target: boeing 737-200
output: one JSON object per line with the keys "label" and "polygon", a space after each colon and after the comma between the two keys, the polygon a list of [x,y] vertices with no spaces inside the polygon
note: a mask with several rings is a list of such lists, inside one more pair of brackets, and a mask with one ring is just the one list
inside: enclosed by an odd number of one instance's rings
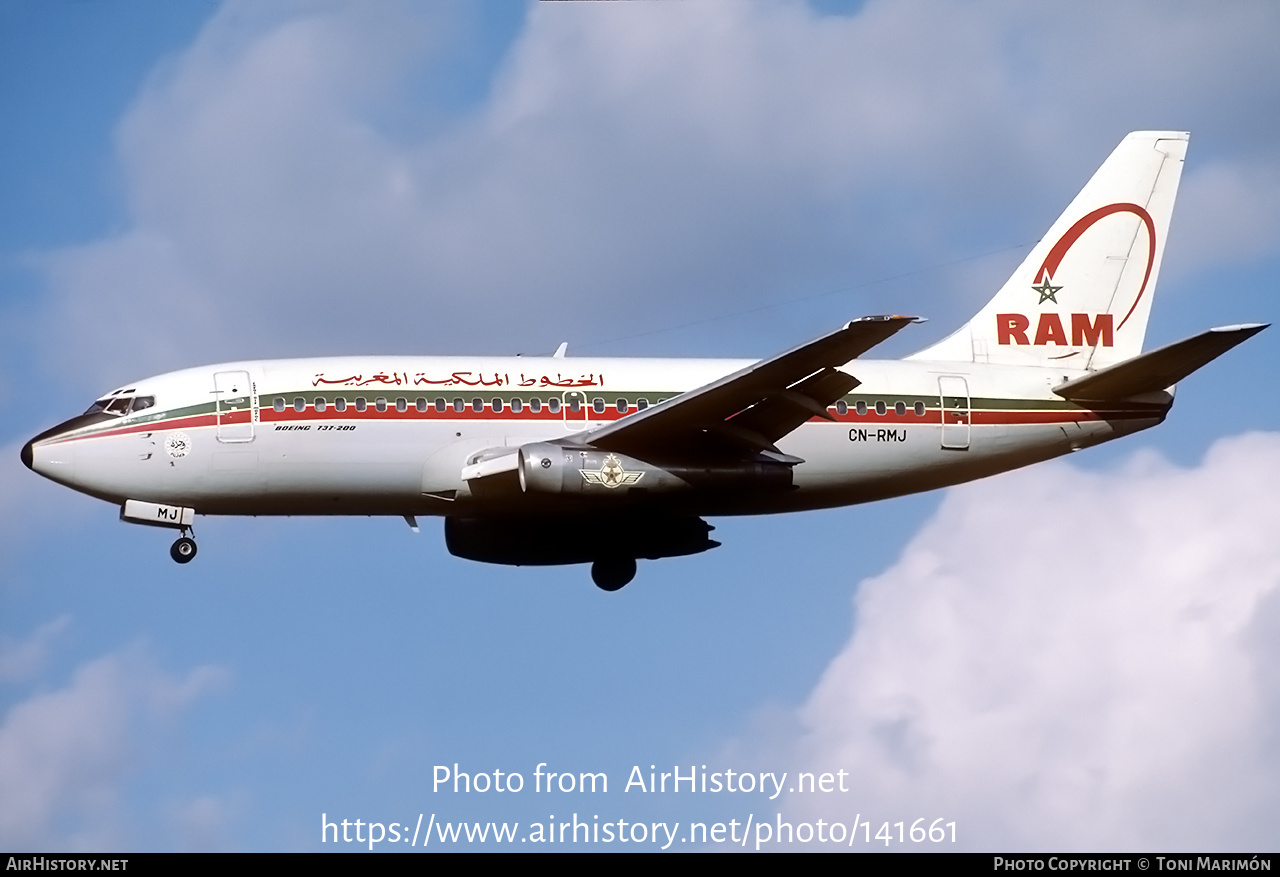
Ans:
{"label": "boeing 737-200", "polygon": [[1141,351],[1189,135],[1181,132],[1135,132],[1126,137],[991,301],[963,328],[925,350],[894,362],[859,358],[914,320],[904,316],[866,316],[812,342],[760,362],[696,359],[572,358],[531,358],[382,356],[235,362],[180,371],[130,383],[99,398],[86,412],[34,437],[20,452],[26,466],[54,481],[120,506],[122,520],[180,530],[170,554],[181,564],[195,557],[195,515],[370,515],[443,517],[446,543],[452,554],[479,561],[518,565],[591,563],[595,584],[614,591],[634,578],[637,561],[695,554],[717,546],[703,517],[781,512],[848,505],[951,485],[1041,461],[1157,425],[1171,408],[1174,383],[1266,327],[1258,324],[1221,327],[1148,353]]}

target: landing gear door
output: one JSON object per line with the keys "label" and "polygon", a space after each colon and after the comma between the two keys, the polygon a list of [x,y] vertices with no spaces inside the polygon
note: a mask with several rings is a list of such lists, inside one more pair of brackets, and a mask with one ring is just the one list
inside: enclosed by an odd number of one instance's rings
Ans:
{"label": "landing gear door", "polygon": [[256,399],[249,373],[245,371],[223,371],[214,374],[214,391],[218,441],[225,443],[243,443],[253,441],[255,425],[257,418]]}
{"label": "landing gear door", "polygon": [[970,445],[971,416],[969,391],[965,377],[945,375],[938,378],[942,422],[941,429],[941,449],[967,450]]}

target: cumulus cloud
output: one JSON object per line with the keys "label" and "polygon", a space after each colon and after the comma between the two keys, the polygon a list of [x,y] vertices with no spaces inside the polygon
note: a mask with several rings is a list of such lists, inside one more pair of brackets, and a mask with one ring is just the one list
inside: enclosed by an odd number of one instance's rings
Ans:
{"label": "cumulus cloud", "polygon": [[1047,465],[952,490],[892,568],[858,587],[853,635],[802,708],[797,769],[849,772],[849,795],[792,795],[783,808],[788,814],[852,820],[856,812],[875,821],[956,820],[962,849],[1194,850],[1271,848],[1280,805],[1274,777],[1280,775],[1280,682],[1275,645],[1280,619],[1280,434],[1252,434],[1217,442],[1199,466],[1183,470],[1149,453],[1138,454],[1116,473],[1085,472],[1064,464]]}
{"label": "cumulus cloud", "polygon": [[225,797],[210,795],[201,795],[174,807],[170,820],[179,835],[179,848],[184,851],[226,851],[234,848],[229,838],[229,827],[245,808],[242,794]]}
{"label": "cumulus cloud", "polygon": [[[65,687],[32,696],[8,709],[0,726],[0,846],[12,850],[112,850],[127,845],[128,819],[121,802],[122,786],[148,756],[143,750],[146,730],[158,721],[171,720],[226,677],[222,670],[204,665],[176,678],[160,669],[143,651],[134,647],[82,663]],[[51,633],[46,625],[17,653],[41,648]]]}
{"label": "cumulus cloud", "polygon": [[23,681],[37,674],[42,670],[51,645],[70,626],[70,616],[62,616],[41,626],[26,640],[16,640],[0,634],[0,684]]}
{"label": "cumulus cloud", "polygon": [[[1125,132],[1134,127],[1190,127],[1227,116],[1238,129],[1226,143],[1275,172],[1275,156],[1255,148],[1276,124],[1253,111],[1280,98],[1267,34],[1275,31],[1275,5],[1135,4],[1107,12],[1108,27],[1074,5],[867,3],[856,16],[822,16],[800,2],[633,4],[533,4],[522,31],[472,106],[450,112],[415,101],[415,84],[445,78],[448,37],[459,32],[457,8],[406,4],[224,5],[191,48],[158,70],[121,125],[117,142],[132,223],[116,235],[45,256],[55,316],[77,363],[89,356],[119,379],[204,358],[388,349],[452,352],[476,349],[479,322],[491,351],[552,349],[569,327],[589,338],[612,338],[848,280],[1027,239],[1043,230],[1031,192],[1068,198]],[[939,298],[957,293],[943,284],[920,284],[918,311]],[[1245,194],[1237,188],[1205,185],[1233,203]]]}
{"label": "cumulus cloud", "polygon": [[1177,246],[1182,264],[1200,267],[1227,259],[1249,260],[1274,255],[1276,234],[1280,226],[1280,166],[1264,161],[1238,161],[1232,163],[1214,162],[1200,169],[1189,179],[1178,209]]}

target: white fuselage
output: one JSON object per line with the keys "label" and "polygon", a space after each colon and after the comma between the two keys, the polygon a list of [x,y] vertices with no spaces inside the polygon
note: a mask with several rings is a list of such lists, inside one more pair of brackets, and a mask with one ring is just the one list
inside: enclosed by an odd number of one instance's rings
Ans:
{"label": "white fuselage", "polygon": [[[32,469],[74,489],[116,503],[134,500],[193,508],[200,514],[287,514],[458,515],[604,509],[626,502],[626,489],[591,497],[558,498],[551,504],[516,490],[488,496],[472,492],[461,471],[483,451],[567,438],[702,386],[750,363],[736,360],[675,359],[410,357],[386,356],[239,362],[180,371],[136,382],[112,395],[155,398],[151,407],[117,417],[108,413],[75,419],[35,439],[29,447]],[[1032,463],[1158,424],[1173,399],[1168,393],[1092,407],[1060,399],[1050,388],[1082,371],[968,363],[858,360],[853,370],[862,384],[827,409],[832,422],[815,417],[778,442],[779,451],[799,459],[789,491],[734,494],[688,492],[659,500],[659,504],[690,514],[754,514],[838,506],[941,487]]]}

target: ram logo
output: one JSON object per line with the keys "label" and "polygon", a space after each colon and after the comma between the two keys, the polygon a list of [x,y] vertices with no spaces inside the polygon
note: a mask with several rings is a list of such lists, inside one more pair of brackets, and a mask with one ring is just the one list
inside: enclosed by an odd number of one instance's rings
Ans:
{"label": "ram logo", "polygon": [[1061,315],[1051,312],[1044,312],[1039,315],[1033,341],[1029,339],[1030,318],[1022,314],[997,314],[997,343],[1003,345],[1055,345],[1079,347],[1113,346],[1114,336],[1113,315],[1109,313],[1093,315],[1082,313],[1070,313],[1070,342],[1063,325]]}

